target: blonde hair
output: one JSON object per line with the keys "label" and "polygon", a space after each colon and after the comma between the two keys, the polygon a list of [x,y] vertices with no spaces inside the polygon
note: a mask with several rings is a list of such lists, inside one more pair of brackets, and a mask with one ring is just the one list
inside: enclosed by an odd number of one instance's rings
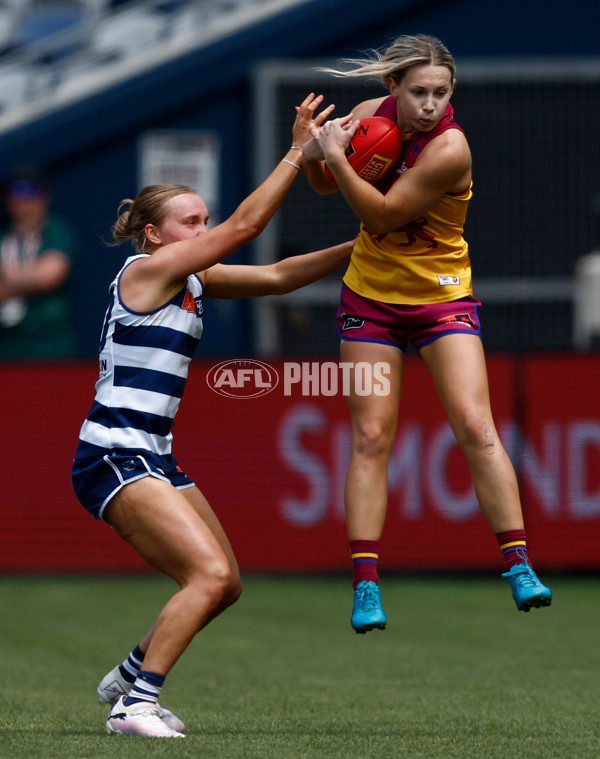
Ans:
{"label": "blonde hair", "polygon": [[[114,242],[107,244],[115,246],[127,241],[131,240],[137,252],[145,252],[145,247],[147,240],[145,230],[147,224],[160,225],[166,213],[165,206],[170,199],[182,194],[198,194],[189,186],[169,184],[148,185],[142,189],[135,200],[129,199],[122,200],[118,208],[119,215],[111,230]],[[129,207],[122,211],[125,206]]]}
{"label": "blonde hair", "polygon": [[387,49],[371,50],[369,56],[362,59],[352,58],[342,59],[341,63],[345,63],[355,67],[348,70],[341,70],[330,68],[320,68],[319,70],[340,77],[369,77],[376,76],[387,86],[389,76],[393,78],[396,83],[400,82],[406,70],[414,66],[426,64],[447,67],[454,79],[456,67],[453,57],[445,45],[438,39],[429,35],[419,34],[399,36]]}

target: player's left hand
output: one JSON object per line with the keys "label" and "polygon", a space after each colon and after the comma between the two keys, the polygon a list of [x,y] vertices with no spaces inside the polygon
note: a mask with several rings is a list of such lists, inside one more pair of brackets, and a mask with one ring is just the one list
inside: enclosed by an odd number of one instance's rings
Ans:
{"label": "player's left hand", "polygon": [[324,108],[320,113],[316,114],[316,110],[322,103],[324,99],[324,95],[317,95],[310,93],[304,100],[301,105],[296,107],[296,118],[293,127],[293,144],[299,147],[303,147],[312,137],[311,130],[319,128],[333,111],[335,107],[334,103]]}

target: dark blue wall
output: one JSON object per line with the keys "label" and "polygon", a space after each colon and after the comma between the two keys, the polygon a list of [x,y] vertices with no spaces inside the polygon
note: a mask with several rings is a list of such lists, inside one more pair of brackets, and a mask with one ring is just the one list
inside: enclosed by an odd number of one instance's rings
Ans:
{"label": "dark blue wall", "polygon": [[[486,2],[479,0],[403,0],[316,0],[297,9],[287,12],[250,31],[240,32],[213,46],[192,53],[69,108],[57,111],[0,137],[0,165],[6,173],[15,163],[36,162],[47,168],[54,192],[54,209],[71,219],[80,234],[82,252],[76,279],[80,346],[82,355],[95,355],[99,327],[106,303],[106,288],[124,256],[124,250],[103,247],[101,238],[108,235],[120,199],[137,193],[137,138],[143,130],[162,128],[217,129],[222,138],[221,177],[221,216],[227,216],[251,189],[250,183],[252,152],[250,81],[254,66],[267,59],[343,57],[386,44],[399,34],[423,32],[442,37],[457,59],[490,56],[595,56],[600,54],[597,3],[574,0],[567,4],[553,0]],[[207,305],[208,328],[203,339],[203,355],[244,354],[250,350],[248,333],[235,325],[246,324],[244,303],[230,310]]]}

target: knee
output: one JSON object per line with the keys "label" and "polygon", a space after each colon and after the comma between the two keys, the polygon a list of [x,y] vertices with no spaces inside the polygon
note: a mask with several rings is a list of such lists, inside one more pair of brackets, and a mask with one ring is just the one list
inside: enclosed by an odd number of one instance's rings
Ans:
{"label": "knee", "polygon": [[224,609],[236,602],[240,596],[242,591],[241,577],[237,568],[233,569],[225,558],[223,561],[217,563],[210,571],[208,580],[204,585],[204,589],[209,595],[211,599],[211,605],[215,608]]}
{"label": "knee", "polygon": [[233,605],[240,597],[243,589],[241,578],[238,571],[230,572],[230,578],[224,590],[222,597],[223,608]]}
{"label": "knee", "polygon": [[463,449],[476,452],[479,452],[491,455],[501,448],[501,445],[494,425],[491,420],[475,415],[463,417],[460,427],[456,432],[458,440]]}
{"label": "knee", "polygon": [[393,436],[394,430],[391,430],[388,425],[376,419],[366,421],[355,427],[354,438],[354,448],[356,453],[361,456],[368,459],[374,459],[379,457],[388,455],[393,441]]}

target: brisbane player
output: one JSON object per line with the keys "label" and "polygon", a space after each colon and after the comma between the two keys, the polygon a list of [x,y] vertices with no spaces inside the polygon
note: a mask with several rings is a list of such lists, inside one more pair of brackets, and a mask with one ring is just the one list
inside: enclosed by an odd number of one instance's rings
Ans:
{"label": "brisbane player", "polygon": [[[327,71],[341,77],[377,77],[390,94],[360,103],[353,110],[353,118],[385,117],[396,121],[403,135],[403,148],[394,169],[380,182],[372,185],[358,175],[345,155],[344,120],[335,119],[310,128],[314,139],[305,146],[303,170],[316,191],[322,195],[338,189],[362,224],[343,283],[337,322],[341,341],[341,360],[350,364],[387,362],[391,368],[389,396],[350,394],[348,398],[353,430],[352,452],[345,486],[345,505],[350,551],[354,567],[354,606],[350,624],[359,633],[385,628],[387,621],[381,603],[378,574],[379,544],[387,511],[387,470],[395,435],[407,344],[413,344],[428,369],[455,435],[467,459],[479,505],[495,533],[505,561],[505,570],[518,610],[550,605],[553,593],[538,580],[529,559],[520,498],[514,469],[500,440],[492,417],[485,360],[480,333],[480,302],[473,296],[469,250],[462,231],[473,190],[471,156],[466,136],[456,120],[450,100],[455,86],[455,62],[442,41],[427,35],[405,36],[367,58],[346,60],[350,68]],[[334,176],[335,188],[329,180],[326,169]]]}

